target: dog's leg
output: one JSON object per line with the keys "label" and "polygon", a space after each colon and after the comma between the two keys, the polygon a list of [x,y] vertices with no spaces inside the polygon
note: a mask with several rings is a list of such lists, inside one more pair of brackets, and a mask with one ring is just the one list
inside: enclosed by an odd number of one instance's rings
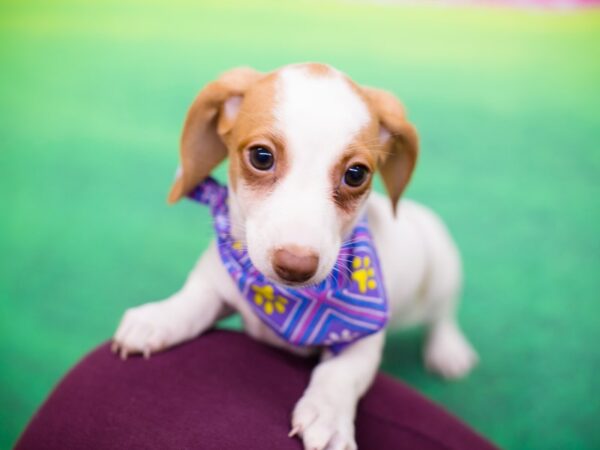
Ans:
{"label": "dog's leg", "polygon": [[451,315],[437,320],[431,324],[425,348],[424,355],[425,364],[427,369],[438,374],[447,379],[456,379],[464,376],[478,363],[478,355],[463,334],[455,320]]}
{"label": "dog's leg", "polygon": [[460,260],[457,252],[448,245],[448,249],[444,252],[432,253],[433,266],[428,293],[429,299],[424,300],[430,305],[429,316],[425,319],[429,326],[428,335],[424,351],[424,361],[427,369],[447,379],[455,379],[465,376],[478,363],[478,355],[462,332],[456,320],[456,313],[460,291],[461,279]]}
{"label": "dog's leg", "polygon": [[427,339],[424,350],[424,361],[427,369],[447,379],[455,379],[465,376],[478,363],[478,355],[462,332],[456,319],[456,310],[458,306],[458,298],[460,290],[460,270],[455,269],[461,264],[457,257],[451,258],[447,260],[455,259],[451,264],[447,262],[437,273],[430,287],[430,313],[426,321],[429,327]]}
{"label": "dog's leg", "polygon": [[354,438],[354,424],[355,412],[358,401],[370,385],[378,368],[384,343],[384,333],[380,332],[356,342],[336,356],[326,352],[312,374],[309,385],[295,407],[292,416],[292,430],[290,435],[298,434],[302,437],[305,449],[316,450],[352,450],[357,448]]}
{"label": "dog's leg", "polygon": [[463,334],[456,320],[456,312],[462,284],[462,265],[459,252],[447,228],[437,215],[427,208],[412,203],[411,219],[418,229],[425,250],[427,265],[422,286],[421,297],[415,301],[424,309],[424,322],[430,327],[424,351],[424,359],[427,369],[446,378],[459,378],[467,374],[476,364],[478,360],[477,354]]}
{"label": "dog's leg", "polygon": [[431,291],[434,297],[430,299],[431,309],[427,322],[429,326],[428,335],[424,350],[424,361],[427,369],[447,379],[455,379],[465,376],[478,363],[478,355],[462,332],[456,319],[460,282],[460,271],[452,268],[461,264],[456,257],[453,265],[445,264],[444,271],[438,270],[437,283],[433,283]]}
{"label": "dog's leg", "polygon": [[113,339],[113,351],[119,352],[122,358],[126,358],[129,353],[143,353],[147,358],[151,354],[195,337],[207,329],[226,312],[227,308],[221,299],[216,288],[220,277],[215,273],[214,268],[221,264],[214,242],[200,259],[192,271],[181,290],[165,300],[149,303],[136,307],[128,309],[125,313],[118,327]]}

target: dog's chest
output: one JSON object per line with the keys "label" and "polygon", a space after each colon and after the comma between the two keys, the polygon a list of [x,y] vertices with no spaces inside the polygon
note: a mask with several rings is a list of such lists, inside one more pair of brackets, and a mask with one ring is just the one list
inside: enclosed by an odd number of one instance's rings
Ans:
{"label": "dog's chest", "polygon": [[282,348],[293,353],[301,355],[309,355],[315,353],[314,349],[293,346],[281,338],[257,316],[246,300],[239,294],[235,307],[242,317],[245,332],[250,336],[257,340],[279,348]]}
{"label": "dog's chest", "polygon": [[242,318],[245,332],[254,339],[299,355],[309,355],[315,353],[314,349],[292,346],[281,338],[258,317],[253,309],[240,292],[225,268],[221,261],[215,245],[213,244],[209,250],[210,255],[214,262],[211,267],[214,271],[213,275],[216,278],[220,296],[231,308],[239,313]]}

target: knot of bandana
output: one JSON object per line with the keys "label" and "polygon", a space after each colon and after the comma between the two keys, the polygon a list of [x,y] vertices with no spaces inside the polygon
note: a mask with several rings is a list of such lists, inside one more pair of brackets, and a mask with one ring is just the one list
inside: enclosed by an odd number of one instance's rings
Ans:
{"label": "knot of bandana", "polygon": [[350,344],[361,338],[383,329],[388,319],[388,307],[379,263],[365,217],[358,222],[346,244],[343,245],[332,273],[316,286],[292,288],[271,282],[254,267],[243,244],[232,237],[230,230],[229,212],[227,203],[228,189],[209,177],[188,195],[191,199],[209,206],[214,219],[218,248],[223,263],[241,293],[251,306],[260,319],[288,343],[298,346],[328,347],[332,352],[337,353]]}

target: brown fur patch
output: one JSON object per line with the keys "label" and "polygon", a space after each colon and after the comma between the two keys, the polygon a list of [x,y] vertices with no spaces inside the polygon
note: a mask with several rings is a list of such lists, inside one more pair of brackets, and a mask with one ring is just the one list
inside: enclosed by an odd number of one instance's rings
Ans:
{"label": "brown fur patch", "polygon": [[[230,163],[229,167],[232,190],[236,190],[239,182],[259,192],[269,191],[276,182],[283,177],[287,170],[288,165],[283,138],[276,132],[275,127],[274,107],[277,76],[275,72],[267,75],[249,89],[246,93],[242,102],[235,122],[230,131],[223,137],[229,150]],[[256,145],[262,145],[272,150],[275,159],[274,170],[260,171],[251,166],[248,158],[249,148]]]}
{"label": "brown fur patch", "polygon": [[405,109],[398,99],[391,93],[383,90],[366,87],[361,88],[363,97],[367,102],[373,114],[384,128],[389,131],[390,137],[381,147],[381,155],[379,167],[382,178],[391,200],[394,213],[400,197],[409,182],[417,160],[419,147],[418,136],[415,128],[407,121]]}
{"label": "brown fur patch", "polygon": [[299,65],[306,69],[311,75],[320,76],[326,76],[331,75],[335,73],[335,71],[332,67],[325,64],[319,63],[306,63]]}
{"label": "brown fur patch", "polygon": [[[347,148],[343,155],[338,162],[332,169],[330,173],[331,181],[333,188],[333,198],[336,204],[342,212],[348,215],[352,214],[361,203],[361,201],[370,190],[373,176],[377,166],[377,154],[370,142],[372,131],[368,125],[361,131]],[[369,171],[368,179],[361,185],[357,187],[352,187],[345,184],[343,179],[346,171],[349,167],[359,164],[365,166]]]}
{"label": "brown fur patch", "polygon": [[229,98],[243,95],[249,87],[259,80],[263,75],[253,69],[242,67],[225,72],[216,80],[206,85],[198,94],[187,114],[182,133],[180,145],[181,173],[173,185],[168,198],[169,203],[175,202],[187,193],[208,176],[211,170],[227,156],[227,150],[217,130],[217,124],[223,104]]}

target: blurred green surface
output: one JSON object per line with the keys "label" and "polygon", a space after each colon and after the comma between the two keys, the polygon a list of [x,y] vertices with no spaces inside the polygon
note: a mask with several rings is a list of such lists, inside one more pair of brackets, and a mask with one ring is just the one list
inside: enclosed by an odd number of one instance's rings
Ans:
{"label": "blurred green surface", "polygon": [[447,220],[465,257],[466,285],[460,320],[483,358],[480,366],[467,380],[447,384],[424,373],[420,360],[421,330],[392,334],[386,351],[384,368],[439,402],[501,446],[522,449],[599,449],[600,305],[600,147],[600,12],[553,13],[467,8],[415,8],[335,2],[163,2],[132,0],[0,2],[0,398],[0,448],[8,448],[54,384],[86,351],[110,336],[124,308],[166,296],[175,291],[210,238],[208,214],[201,208],[185,203],[169,209],[164,199],[177,162],[178,135],[187,106],[202,85],[230,67],[247,64],[266,71],[287,63],[310,60],[327,62],[349,73],[356,81],[392,90],[402,98],[422,136],[422,158],[408,195],[434,207]]}

